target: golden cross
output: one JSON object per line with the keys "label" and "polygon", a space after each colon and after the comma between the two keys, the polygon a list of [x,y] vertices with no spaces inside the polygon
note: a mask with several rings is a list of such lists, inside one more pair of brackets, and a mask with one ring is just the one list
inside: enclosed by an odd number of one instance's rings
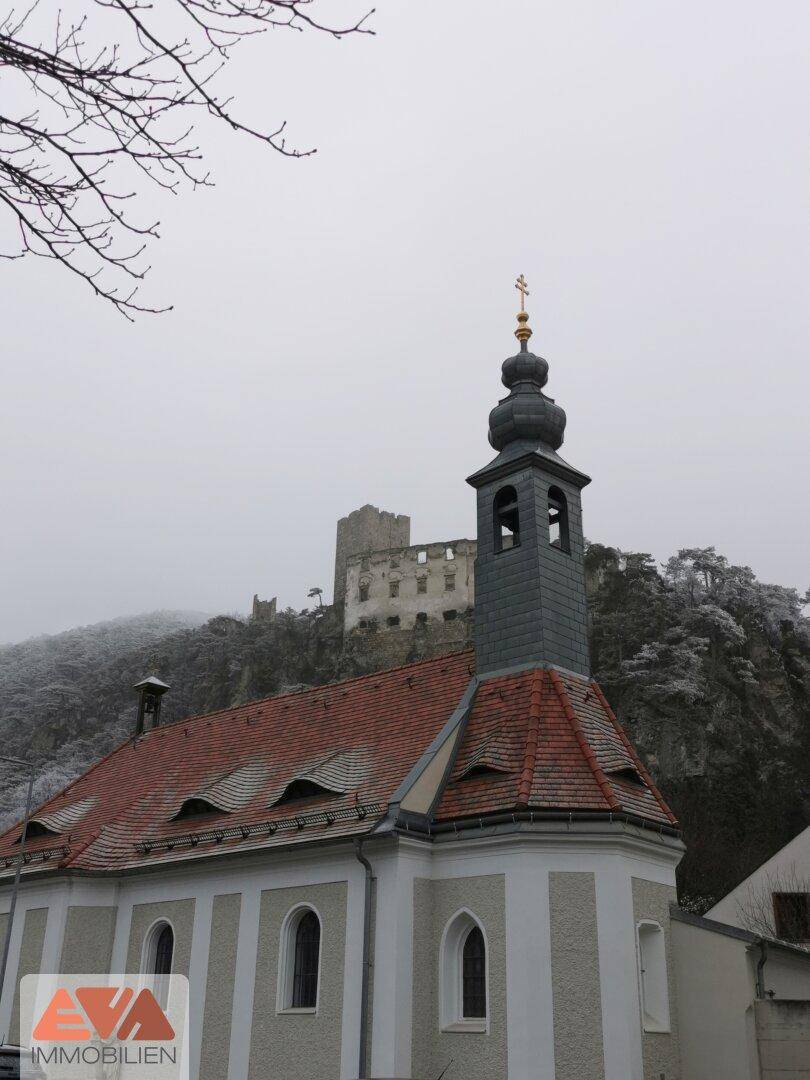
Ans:
{"label": "golden cross", "polygon": [[523,273],[516,279],[515,288],[521,293],[521,312],[525,311],[525,296],[530,295]]}

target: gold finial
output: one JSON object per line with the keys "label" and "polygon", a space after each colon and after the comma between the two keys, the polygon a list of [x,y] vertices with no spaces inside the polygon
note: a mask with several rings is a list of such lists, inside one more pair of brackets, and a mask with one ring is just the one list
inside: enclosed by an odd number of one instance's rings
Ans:
{"label": "gold finial", "polygon": [[517,316],[518,327],[515,331],[515,335],[523,347],[532,335],[532,331],[528,325],[528,320],[529,316],[525,309],[525,297],[530,294],[527,283],[522,273],[516,280],[515,287],[521,294],[521,309]]}

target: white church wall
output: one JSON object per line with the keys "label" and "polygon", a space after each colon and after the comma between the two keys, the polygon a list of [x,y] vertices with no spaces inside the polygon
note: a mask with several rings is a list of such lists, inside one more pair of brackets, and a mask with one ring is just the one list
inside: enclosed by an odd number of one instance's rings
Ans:
{"label": "white church wall", "polygon": [[[632,881],[634,917],[637,929],[637,943],[639,939],[638,929],[643,926],[658,927],[664,946],[660,960],[662,972],[648,972],[652,976],[661,974],[663,984],[658,995],[665,1000],[656,1003],[655,1013],[650,1024],[643,1024],[644,1010],[642,1001],[642,1048],[645,1080],[681,1080],[677,999],[678,995],[673,955],[670,904],[677,902],[677,890],[672,886],[633,877]],[[651,958],[647,962],[651,967],[655,958]],[[643,958],[639,955],[639,967]]]}
{"label": "white church wall", "polygon": [[[449,882],[447,889],[462,896],[466,879],[498,878],[502,926],[493,939],[505,954],[501,1004],[507,1016],[499,1061],[505,1053],[510,1080],[555,1080],[554,1010],[549,874],[590,874],[594,883],[605,1080],[644,1080],[635,949],[632,878],[673,886],[680,845],[607,822],[585,826],[567,823],[522,832],[460,840],[449,836],[431,845],[403,838],[388,846],[380,841],[366,844],[376,878],[371,1060],[373,1076],[417,1076],[422,1004],[414,959],[419,927],[414,881]],[[274,853],[272,861],[263,853],[215,863],[206,860],[118,879],[78,879],[24,882],[13,932],[9,971],[11,977],[30,952],[30,942],[22,942],[27,911],[46,908],[41,970],[59,970],[60,960],[90,945],[92,916],[72,910],[116,908],[114,943],[102,946],[111,971],[124,971],[156,912],[185,911],[193,901],[193,918],[180,919],[181,949],[191,933],[187,960],[192,992],[191,1052],[193,1075],[212,1080],[227,1062],[227,1080],[249,1080],[252,1030],[254,1026],[263,893],[340,885],[344,893],[344,959],[340,961],[339,1074],[330,1066],[329,1079],[355,1080],[358,1072],[364,888],[364,871],[351,850],[338,847]],[[8,990],[0,1004],[0,1028],[8,1030],[12,1001]],[[221,1023],[203,1038],[203,1018],[216,1007]],[[222,997],[221,965],[234,972],[231,992]],[[448,1038],[483,1039],[474,1033],[445,1033]],[[438,971],[438,944],[432,962]],[[0,900],[0,919],[8,901]]]}
{"label": "white church wall", "polygon": [[169,923],[174,935],[174,946],[172,958],[172,969],[175,974],[189,976],[195,916],[195,899],[186,899],[138,904],[133,907],[126,961],[123,971],[134,972],[144,970],[144,950],[150,930],[159,923]]}
{"label": "white church wall", "polygon": [[551,871],[549,875],[552,985],[554,1018],[555,1080],[604,1080],[604,1052],[599,963],[595,873],[580,871]]}
{"label": "white church wall", "polygon": [[63,973],[108,973],[110,968],[117,910],[112,906],[88,905],[68,905],[59,969]]}
{"label": "white church wall", "polygon": [[200,1053],[199,1080],[217,1080],[228,1075],[228,1062],[230,1047],[239,927],[241,911],[241,893],[218,895],[213,898]]}
{"label": "white church wall", "polygon": [[[452,1060],[454,1070],[469,1080],[506,1080],[507,1068],[505,883],[503,874],[449,879],[416,879],[414,883],[413,1056],[413,1074],[419,1077],[437,1076]],[[442,956],[445,934],[452,921],[462,913],[482,929],[487,949],[488,1014],[483,1024],[468,1024],[465,1031],[442,1007],[442,991],[457,972],[442,972],[443,961],[454,964],[455,958]]]}
{"label": "white church wall", "polygon": [[[281,1071],[286,1080],[307,1080],[338,1075],[340,1071],[342,1020],[343,978],[345,958],[347,890],[345,881],[263,891],[261,898],[250,1057],[249,1080],[257,1080]],[[317,1005],[312,1013],[294,1010],[284,996],[284,987],[279,998],[279,984],[283,979],[285,956],[290,944],[284,931],[288,914],[301,907],[314,911],[320,923],[320,956]]]}

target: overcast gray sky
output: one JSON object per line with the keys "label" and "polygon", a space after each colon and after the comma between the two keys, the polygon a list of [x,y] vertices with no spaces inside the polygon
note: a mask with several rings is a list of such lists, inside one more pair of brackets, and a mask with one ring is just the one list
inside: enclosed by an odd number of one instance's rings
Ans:
{"label": "overcast gray sky", "polygon": [[810,8],[806,3],[505,0],[501,5],[380,0],[374,22],[379,36],[336,42],[302,34],[272,34],[239,47],[226,77],[247,118],[268,128],[286,117],[291,139],[320,148],[316,157],[292,162],[224,130],[204,131],[216,188],[165,200],[145,299],[174,301],[175,311],[130,325],[59,268],[37,260],[0,264],[4,363],[0,418],[4,497],[0,546],[0,642],[154,608],[247,611],[253,592],[303,608],[309,585],[331,586],[335,519],[365,502],[412,515],[414,541],[474,536],[474,494],[463,479],[492,456],[486,440],[488,412],[501,394],[499,363],[514,350],[515,276],[524,272],[531,286],[532,348],[551,362],[549,391],[569,414],[563,456],[595,478],[585,493],[585,532],[592,539],[665,558],[679,547],[711,544],[767,581],[808,587],[808,469],[810,150],[808,139]]}

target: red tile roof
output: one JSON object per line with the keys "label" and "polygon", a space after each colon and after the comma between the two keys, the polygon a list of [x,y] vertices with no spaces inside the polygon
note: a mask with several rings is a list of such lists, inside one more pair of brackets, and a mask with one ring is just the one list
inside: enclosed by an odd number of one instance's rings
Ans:
{"label": "red tile roof", "polygon": [[[463,652],[307,691],[271,698],[159,728],[121,746],[32,815],[50,827],[66,822],[61,833],[32,838],[27,845],[32,865],[89,870],[118,870],[219,852],[331,839],[369,832],[386,814],[397,789],[454,713],[474,672],[473,653]],[[485,680],[477,688],[452,772],[433,817],[440,821],[518,809],[616,812],[630,815],[669,826],[675,822],[597,687],[581,677],[534,669]],[[322,780],[335,793],[279,805],[274,803],[293,779]],[[230,811],[173,821],[186,799],[208,797]],[[0,869],[19,852],[19,825],[0,836]]]}
{"label": "red tile roof", "polygon": [[[434,815],[439,820],[456,819],[515,809],[570,812],[589,811],[625,814],[670,827],[677,824],[596,684],[578,675],[536,669],[489,679],[479,686],[455,764]],[[471,763],[489,765],[492,771],[464,776]],[[483,747],[487,758],[479,756]]]}

